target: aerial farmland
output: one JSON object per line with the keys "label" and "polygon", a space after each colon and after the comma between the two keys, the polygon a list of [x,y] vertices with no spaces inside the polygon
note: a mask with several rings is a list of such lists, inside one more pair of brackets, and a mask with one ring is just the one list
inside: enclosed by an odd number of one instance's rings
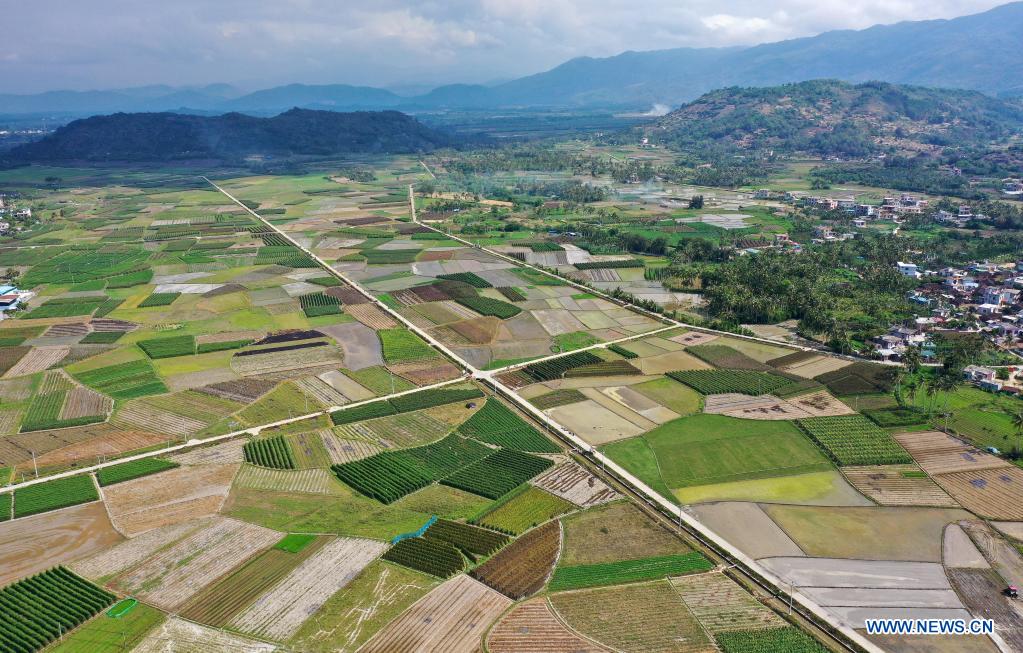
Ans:
{"label": "aerial farmland", "polygon": [[[0,651],[209,651],[458,652],[810,653],[845,650],[954,651],[955,641],[936,636],[925,650],[909,639],[866,637],[863,621],[871,615],[967,616],[996,608],[1000,637],[1013,642],[1023,631],[999,596],[983,604],[966,598],[968,589],[1021,581],[1020,468],[921,417],[910,424],[899,411],[894,368],[743,335],[692,326],[608,292],[615,279],[645,286],[638,258],[590,253],[535,232],[528,239],[463,238],[460,223],[414,186],[445,171],[443,162],[394,157],[361,163],[375,174],[355,180],[340,169],[294,176],[223,175],[209,180],[167,172],[132,175],[68,170],[60,188],[22,177],[1,180],[33,189],[54,227],[0,247],[0,262],[32,296],[20,312],[0,321],[0,603]],[[975,636],[976,651],[995,651],[1000,641]]]}

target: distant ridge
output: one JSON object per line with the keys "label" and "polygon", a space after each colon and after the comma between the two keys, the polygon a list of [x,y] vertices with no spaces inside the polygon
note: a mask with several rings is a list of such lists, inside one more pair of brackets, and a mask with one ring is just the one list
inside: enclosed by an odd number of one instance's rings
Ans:
{"label": "distant ridge", "polygon": [[4,157],[9,164],[60,162],[156,162],[190,160],[235,160],[254,155],[280,157],[303,156],[325,156],[350,153],[402,153],[421,152],[454,145],[455,141],[444,133],[427,127],[408,115],[395,111],[341,113],[330,111],[316,111],[296,108],[271,118],[262,118],[233,113],[211,117],[170,113],[121,113],[76,120],[38,141],[13,148]]}
{"label": "distant ridge", "polygon": [[274,114],[294,106],[339,111],[366,109],[436,110],[549,107],[610,108],[649,108],[652,104],[680,105],[714,89],[735,86],[767,86],[825,78],[854,82],[875,80],[912,85],[977,90],[995,96],[1023,96],[1023,2],[1012,2],[982,13],[946,20],[911,21],[859,30],[833,31],[814,36],[743,48],[685,48],[625,53],[605,58],[579,57],[540,73],[492,86],[457,84],[441,86],[425,94],[405,97],[383,89],[341,84],[319,85],[290,84],[242,95],[223,85],[189,89],[158,87],[87,92],[57,91],[35,95],[0,95],[0,114],[51,112],[78,115],[119,111],[246,112],[264,115]]}

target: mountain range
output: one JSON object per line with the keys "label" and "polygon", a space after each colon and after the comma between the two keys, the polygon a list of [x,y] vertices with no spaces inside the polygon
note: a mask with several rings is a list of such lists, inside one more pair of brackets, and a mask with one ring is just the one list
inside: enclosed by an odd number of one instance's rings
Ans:
{"label": "mountain range", "polygon": [[61,163],[152,162],[214,160],[237,162],[249,156],[270,157],[317,157],[356,153],[405,153],[426,152],[456,144],[454,139],[419,122],[414,118],[396,111],[352,112],[319,111],[296,108],[271,118],[256,117],[237,113],[210,116],[170,113],[120,113],[75,120],[40,140],[15,147],[2,155],[0,164]]}
{"label": "mountain range", "polygon": [[992,95],[1023,96],[1023,2],[1014,2],[977,14],[946,20],[911,21],[859,30],[830,31],[820,35],[748,47],[718,48],[687,48],[625,53],[606,58],[577,57],[545,72],[491,86],[456,84],[438,87],[425,94],[406,97],[384,89],[341,84],[321,85],[289,84],[242,95],[225,85],[183,89],[158,86],[108,91],[57,91],[33,95],[0,95],[0,114],[55,113],[82,115],[120,111],[186,111],[196,113],[242,112],[266,116],[294,107],[335,110],[398,109],[411,112],[456,109],[541,108],[643,109],[659,103],[674,107],[715,89],[732,86],[769,86],[812,79],[831,78],[851,82],[878,81],[925,86],[976,90]]}

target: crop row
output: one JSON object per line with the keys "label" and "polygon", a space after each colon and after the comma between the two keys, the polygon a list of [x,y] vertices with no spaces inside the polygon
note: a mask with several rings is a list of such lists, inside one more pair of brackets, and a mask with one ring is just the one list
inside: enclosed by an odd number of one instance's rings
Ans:
{"label": "crop row", "polygon": [[627,359],[633,359],[638,358],[638,354],[620,345],[616,344],[612,344],[608,346],[609,350]]}
{"label": "crop row", "polygon": [[492,287],[492,284],[485,279],[474,273],[470,272],[462,272],[458,273],[442,274],[436,277],[444,280],[462,282],[474,287],[482,289]]}
{"label": "crop row", "polygon": [[138,304],[138,308],[158,307],[170,305],[179,297],[181,293],[175,292],[171,292],[167,293],[152,293],[144,299]]}
{"label": "crop row", "polygon": [[465,560],[459,550],[447,542],[427,539],[417,537],[403,540],[394,545],[390,550],[383,554],[382,558],[400,565],[441,578],[446,578],[461,571],[465,565]]}
{"label": "crop row", "polygon": [[440,481],[444,484],[492,499],[499,498],[555,464],[547,459],[508,449],[501,449],[476,463],[468,466]]}
{"label": "crop row", "polygon": [[57,391],[44,394],[38,394],[33,399],[20,428],[21,432],[25,432],[88,425],[106,420],[106,414],[87,415],[63,420],[60,416],[67,397],[67,391],[62,389]]}
{"label": "crop row", "polygon": [[336,465],[332,468],[340,479],[362,493],[385,503],[390,503],[487,456],[492,450],[480,443],[452,434],[443,439],[425,446],[395,451],[385,451],[357,461]]}
{"label": "crop row", "polygon": [[427,360],[438,356],[437,352],[432,349],[429,345],[415,334],[404,328],[392,328],[390,329],[382,329],[377,332],[381,342],[383,357],[387,363],[392,364],[412,361]]}
{"label": "crop row", "polygon": [[598,261],[581,262],[574,264],[578,270],[597,269],[637,268],[644,267],[643,261],[636,259],[622,259],[618,260]]}
{"label": "crop row", "polygon": [[875,465],[913,463],[910,456],[889,433],[860,414],[802,419],[797,422],[823,450],[839,465]]}
{"label": "crop row", "polygon": [[107,486],[150,475],[179,467],[178,463],[158,458],[145,458],[100,469],[97,473],[97,480],[101,486]]}
{"label": "crop row", "polygon": [[526,301],[527,297],[518,288],[509,286],[496,287],[497,289],[508,301],[517,302]]}
{"label": "crop row", "polygon": [[518,415],[495,398],[490,398],[483,407],[459,427],[459,432],[466,436],[485,442],[520,451],[548,453],[556,453],[561,450],[551,441]]}
{"label": "crop row", "polygon": [[416,260],[420,250],[416,249],[387,250],[373,249],[369,249],[361,251],[361,255],[366,259],[367,263],[381,265],[410,263]]}
{"label": "crop row", "polygon": [[773,374],[765,372],[742,370],[687,370],[668,372],[667,376],[694,389],[704,395],[731,393],[740,393],[754,396],[770,393],[791,383],[789,379]]}
{"label": "crop row", "polygon": [[688,553],[613,562],[563,567],[558,567],[552,577],[549,586],[550,591],[556,591],[625,583],[706,571],[714,567],[701,553],[693,551]]}
{"label": "crop row", "polygon": [[68,298],[55,298],[30,311],[25,317],[29,319],[80,316],[92,314],[96,309],[106,299],[104,295],[94,297]]}
{"label": "crop row", "polygon": [[573,368],[565,372],[565,378],[571,378],[610,376],[618,376],[641,375],[642,371],[625,360],[613,360],[611,361],[603,361]]}
{"label": "crop row", "polygon": [[153,394],[167,393],[167,389],[156,373],[149,361],[145,360],[138,360],[78,373],[74,375],[83,383],[116,399],[128,399]]}
{"label": "crop row", "polygon": [[570,369],[601,362],[603,360],[589,351],[570,354],[554,359],[531,364],[524,367],[524,372],[537,381],[548,381],[561,378]]}
{"label": "crop row", "polygon": [[292,246],[265,246],[259,248],[254,263],[257,265],[278,265],[296,268],[310,268],[318,266],[313,260],[299,249]]}
{"label": "crop row", "polygon": [[496,317],[502,319],[507,319],[515,316],[522,312],[520,308],[506,302],[488,297],[477,296],[475,297],[466,297],[458,298],[454,301],[469,308],[482,315]]}
{"label": "crop row", "polygon": [[299,299],[300,304],[307,317],[314,317],[323,315],[336,314],[341,313],[340,300],[335,297],[327,295],[322,292],[318,292],[301,296]]}
{"label": "crop row", "polygon": [[141,340],[137,344],[146,354],[151,359],[167,358],[188,355],[194,355],[196,351],[196,344],[195,337],[191,335],[181,335]]}
{"label": "crop row", "polygon": [[466,401],[484,396],[478,388],[436,388],[394,397],[388,400],[383,399],[347,409],[337,410],[330,415],[335,426],[403,413],[415,411],[456,402]]}
{"label": "crop row", "polygon": [[506,535],[483,528],[444,519],[439,519],[432,524],[423,535],[424,539],[446,542],[466,553],[473,556],[483,556],[491,554],[508,543],[511,539]]}
{"label": "crop row", "polygon": [[9,585],[0,590],[0,649],[6,653],[30,653],[45,648],[48,644],[111,605],[117,599],[114,595],[99,588],[62,567],[56,567]]}
{"label": "crop row", "polygon": [[725,653],[825,653],[829,650],[809,635],[798,629],[790,626],[780,628],[749,630],[715,633],[715,638],[719,648]]}
{"label": "crop row", "polygon": [[90,475],[78,475],[50,481],[17,489],[14,496],[14,516],[18,518],[99,500],[99,496]]}
{"label": "crop row", "polygon": [[263,467],[279,469],[295,469],[295,459],[288,440],[282,436],[277,436],[253,440],[244,445],[243,450],[246,462]]}

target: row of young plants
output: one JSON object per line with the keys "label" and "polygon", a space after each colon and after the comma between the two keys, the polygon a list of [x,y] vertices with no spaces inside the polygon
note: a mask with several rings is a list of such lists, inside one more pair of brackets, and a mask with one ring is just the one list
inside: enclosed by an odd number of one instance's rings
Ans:
{"label": "row of young plants", "polygon": [[30,653],[41,650],[52,642],[113,604],[116,599],[114,595],[79,577],[63,567],[56,567],[0,589],[0,651],[7,653]]}
{"label": "row of young plants", "polygon": [[410,412],[461,401],[468,401],[482,397],[483,393],[478,388],[436,388],[367,403],[353,408],[339,410],[331,413],[331,419],[335,425],[347,424],[406,412]]}
{"label": "row of young plants", "polygon": [[797,420],[798,425],[839,465],[879,465],[912,463],[913,459],[889,433],[860,414],[827,417],[819,417]]}
{"label": "row of young plants", "polygon": [[282,436],[273,436],[275,437],[262,438],[249,441],[242,447],[245,461],[258,466],[277,469],[296,469],[295,459],[288,440]]}
{"label": "row of young plants", "polygon": [[466,436],[488,443],[511,449],[528,452],[551,453],[559,452],[560,448],[517,414],[496,398],[489,398],[483,407],[475,413],[458,428],[458,432]]}

